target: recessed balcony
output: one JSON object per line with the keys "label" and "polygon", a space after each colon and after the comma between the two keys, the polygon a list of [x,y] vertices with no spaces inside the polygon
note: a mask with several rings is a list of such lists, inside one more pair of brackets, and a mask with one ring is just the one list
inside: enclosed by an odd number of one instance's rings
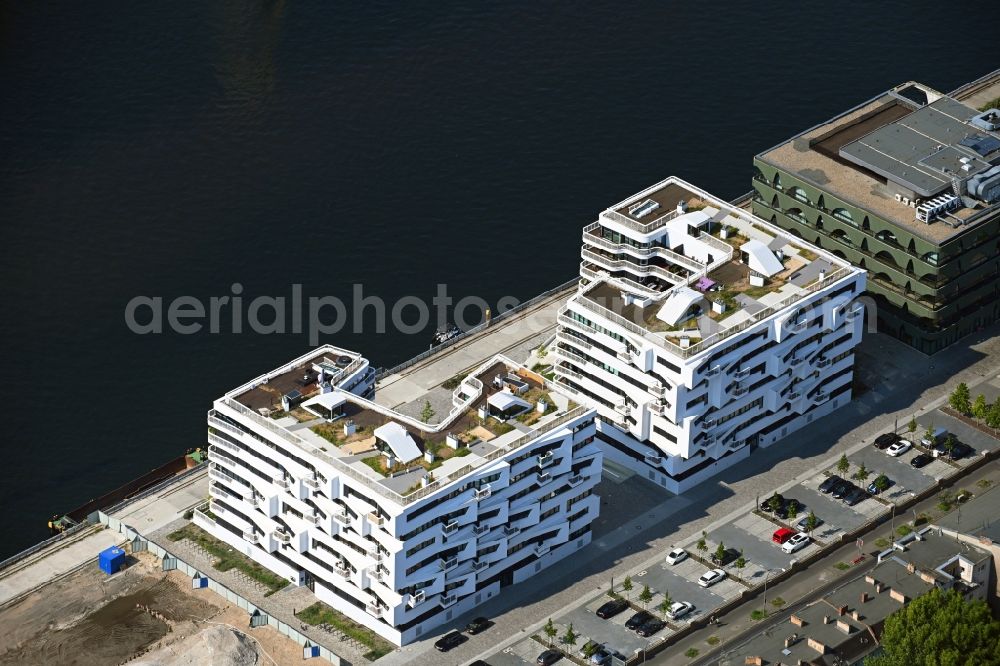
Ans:
{"label": "recessed balcony", "polygon": [[407,604],[410,608],[414,607],[425,601],[425,592],[422,590],[418,590],[408,595]]}
{"label": "recessed balcony", "polygon": [[537,467],[544,468],[552,464],[555,458],[555,455],[553,451],[548,451],[537,456]]}
{"label": "recessed balcony", "polygon": [[474,497],[475,500],[480,501],[486,499],[490,497],[492,493],[491,486],[488,484],[475,490]]}
{"label": "recessed balcony", "polygon": [[443,536],[448,536],[453,534],[457,532],[459,528],[459,524],[455,521],[453,521],[447,524],[443,524],[441,529]]}
{"label": "recessed balcony", "polygon": [[458,565],[458,557],[453,557],[448,559],[439,558],[438,562],[440,567],[442,571],[448,571],[452,569]]}

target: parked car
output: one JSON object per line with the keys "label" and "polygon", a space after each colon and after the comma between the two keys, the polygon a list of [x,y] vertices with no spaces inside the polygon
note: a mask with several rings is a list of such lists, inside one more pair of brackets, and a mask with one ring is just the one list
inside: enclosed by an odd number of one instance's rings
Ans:
{"label": "parked car", "polygon": [[889,446],[886,450],[886,454],[892,457],[897,457],[909,451],[912,447],[912,443],[907,440],[903,439]]}
{"label": "parked car", "polygon": [[726,572],[721,569],[714,569],[707,572],[700,577],[698,581],[699,585],[706,588],[711,586],[727,577]]}
{"label": "parked car", "polygon": [[686,550],[682,548],[675,548],[668,553],[666,557],[666,563],[669,565],[675,565],[684,560],[689,556]]}
{"label": "parked car", "polygon": [[811,538],[807,535],[802,533],[796,533],[787,540],[781,547],[782,551],[786,553],[793,553],[803,548],[811,542]]}
{"label": "parked car", "polygon": [[867,492],[872,495],[877,495],[881,493],[880,485],[885,485],[886,489],[894,485],[894,483],[886,474],[880,474],[868,485]]}
{"label": "parked car", "polygon": [[483,660],[476,660],[469,665],[472,666],[491,666],[489,663]]}
{"label": "parked car", "polygon": [[932,448],[944,441],[948,434],[948,430],[942,427],[936,427],[928,438],[927,433],[921,437],[920,444],[926,448]]}
{"label": "parked car", "polygon": [[843,498],[844,503],[852,507],[870,496],[866,490],[861,488],[856,487],[854,490]]}
{"label": "parked car", "polygon": [[931,462],[933,458],[930,454],[920,453],[913,458],[910,462],[911,466],[915,468],[921,468],[925,466]]}
{"label": "parked car", "polygon": [[830,495],[835,499],[843,499],[848,494],[857,488],[855,484],[846,480],[844,480],[835,486]]}
{"label": "parked car", "polygon": [[672,603],[667,613],[671,620],[678,620],[695,610],[695,606],[693,603],[685,601]]}
{"label": "parked car", "polygon": [[778,506],[783,506],[785,500],[781,494],[775,493],[775,494],[763,501],[760,506],[760,509],[765,512],[769,513],[773,511],[772,504],[776,497]]}
{"label": "parked car", "polygon": [[637,634],[642,637],[649,637],[654,635],[663,629],[667,625],[664,621],[654,617],[636,629]]}
{"label": "parked car", "polygon": [[949,453],[950,460],[958,460],[967,457],[973,453],[972,447],[967,444],[960,442],[956,442]]}
{"label": "parked car", "polygon": [[843,478],[837,475],[831,475],[824,480],[819,486],[818,490],[822,493],[827,494],[831,492],[837,484],[843,482]]}
{"label": "parked car", "polygon": [[461,633],[457,631],[452,631],[436,641],[433,646],[439,651],[446,652],[461,644],[468,639]]}
{"label": "parked car", "polygon": [[627,609],[629,606],[628,602],[624,599],[614,599],[605,603],[598,608],[596,612],[597,616],[603,619],[608,619],[617,615]]}
{"label": "parked car", "polygon": [[804,506],[794,499],[787,499],[775,512],[776,516],[782,519],[787,519],[789,515],[791,515],[793,508],[795,512],[800,512]]}
{"label": "parked car", "polygon": [[[797,529],[803,532],[809,532],[808,523],[809,517],[807,515],[799,520],[796,524]],[[814,529],[824,524],[823,520],[817,516],[815,524]]]}
{"label": "parked car", "polygon": [[479,634],[487,629],[491,626],[491,622],[486,617],[476,617],[470,622],[466,626],[465,630],[468,634],[473,635]]}
{"label": "parked car", "polygon": [[901,439],[901,436],[894,432],[892,433],[886,433],[878,436],[873,442],[876,449],[883,450]]}
{"label": "parked car", "polygon": [[549,666],[561,660],[562,656],[562,652],[556,649],[548,649],[539,654],[536,660],[537,666]]}
{"label": "parked car", "polygon": [[724,550],[721,558],[719,557],[717,552],[713,552],[710,557],[713,564],[720,567],[724,567],[738,559],[740,555],[740,551],[733,548],[729,548]]}
{"label": "parked car", "polygon": [[772,534],[772,541],[777,544],[782,545],[797,533],[789,528],[779,528]]}
{"label": "parked car", "polygon": [[635,630],[649,620],[653,619],[653,615],[647,611],[639,611],[632,616],[625,624],[626,628],[630,630]]}
{"label": "parked car", "polygon": [[591,664],[593,666],[611,666],[613,654],[602,647],[600,647],[591,655],[587,663]]}

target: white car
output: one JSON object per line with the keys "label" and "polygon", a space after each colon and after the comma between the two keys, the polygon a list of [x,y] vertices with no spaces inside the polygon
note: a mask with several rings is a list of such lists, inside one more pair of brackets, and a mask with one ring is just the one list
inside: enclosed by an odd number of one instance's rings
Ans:
{"label": "white car", "polygon": [[886,455],[893,457],[897,457],[907,452],[912,448],[912,444],[910,441],[903,439],[889,446],[886,450]]}
{"label": "white car", "polygon": [[676,602],[671,605],[667,613],[671,620],[678,620],[695,610],[694,604],[686,601]]}
{"label": "white car", "polygon": [[675,548],[668,553],[666,557],[666,563],[669,565],[675,565],[689,557],[687,551],[681,548]]}
{"label": "white car", "polygon": [[727,577],[727,575],[725,571],[721,569],[714,569],[707,572],[700,577],[698,581],[699,585],[706,588],[711,586]]}
{"label": "white car", "polygon": [[793,553],[808,545],[811,541],[810,537],[803,533],[797,533],[789,538],[781,547],[782,551],[786,553]]}

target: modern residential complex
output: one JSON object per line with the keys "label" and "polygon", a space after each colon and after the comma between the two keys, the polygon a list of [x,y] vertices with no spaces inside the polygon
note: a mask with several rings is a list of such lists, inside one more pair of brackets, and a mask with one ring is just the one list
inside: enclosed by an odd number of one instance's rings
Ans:
{"label": "modern residential complex", "polygon": [[556,378],[563,390],[599,412],[598,438],[605,448],[605,454],[674,492],[681,492],[746,457],[757,446],[767,446],[851,400],[854,352],[862,333],[861,305],[853,300],[865,289],[864,271],[676,178],[670,178],[602,212],[596,222],[584,228],[580,288],[560,314],[554,354]]}
{"label": "modern residential complex", "polygon": [[720,662],[762,666],[768,664],[861,664],[865,658],[878,650],[886,619],[906,604],[936,587],[945,590],[957,589],[967,599],[986,600],[991,594],[992,555],[987,551],[938,534],[935,528],[927,527],[898,541],[898,551],[891,549],[880,555],[878,565],[867,574],[853,578],[826,595],[805,605],[772,630],[762,631],[744,644],[725,654]]}
{"label": "modern residential complex", "polygon": [[519,583],[589,543],[591,523],[598,514],[600,498],[592,492],[601,475],[602,453],[595,441],[595,412],[555,392],[544,378],[498,355],[463,378],[452,393],[452,410],[438,420],[428,412],[421,421],[372,402],[373,371],[358,354],[324,346],[217,399],[209,416],[211,512],[195,512],[195,523],[296,585],[308,585],[320,600],[397,644],[405,644],[496,595],[503,586]]}
{"label": "modern residential complex", "polygon": [[885,92],[758,155],[754,160],[753,211],[759,216],[869,271],[868,291],[877,304],[879,329],[927,353],[936,352],[998,318],[998,277],[1000,269],[1000,113],[995,109],[982,112],[912,81]]}

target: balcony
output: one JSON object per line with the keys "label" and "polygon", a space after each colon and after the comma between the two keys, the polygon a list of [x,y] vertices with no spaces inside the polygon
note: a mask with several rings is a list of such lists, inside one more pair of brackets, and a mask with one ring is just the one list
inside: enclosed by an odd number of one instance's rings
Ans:
{"label": "balcony", "polygon": [[334,520],[339,523],[346,527],[350,525],[351,518],[350,514],[346,511],[338,511],[333,514]]}
{"label": "balcony", "polygon": [[548,554],[550,551],[550,547],[547,545],[539,544],[534,547],[534,552],[537,557],[541,557]]}
{"label": "balcony", "polygon": [[442,534],[446,537],[457,532],[459,528],[459,524],[455,521],[453,521],[447,524],[442,524],[441,530]]}
{"label": "balcony", "polygon": [[645,463],[652,465],[658,465],[662,463],[663,457],[659,455],[648,454],[644,456]]}
{"label": "balcony", "polygon": [[447,607],[452,605],[457,602],[458,597],[456,592],[448,595],[442,595],[440,598],[440,603],[442,607]]}
{"label": "balcony", "polygon": [[503,533],[507,538],[511,538],[520,532],[520,528],[515,526],[508,525],[503,528]]}
{"label": "balcony", "polygon": [[815,394],[814,399],[815,404],[820,404],[826,402],[829,398],[828,394],[824,391],[821,390]]}
{"label": "balcony", "polygon": [[368,573],[370,577],[381,582],[384,580],[387,574],[382,570],[376,566],[369,569]]}
{"label": "balcony", "polygon": [[701,426],[706,429],[714,427],[716,424],[716,419],[709,417],[702,419]]}
{"label": "balcony", "polygon": [[472,563],[473,570],[479,571],[488,567],[490,563],[486,561],[476,560]]}
{"label": "balcony", "polygon": [[623,417],[629,415],[629,407],[624,402],[620,404],[616,404],[614,411]]}
{"label": "balcony", "polygon": [[491,486],[488,484],[484,486],[476,489],[474,493],[474,499],[477,501],[481,501],[486,499],[490,497],[492,493]]}
{"label": "balcony", "polygon": [[795,400],[802,396],[799,392],[795,391],[792,392],[787,395],[788,400]]}
{"label": "balcony", "polygon": [[338,560],[334,565],[333,570],[336,574],[344,578],[349,578],[351,572],[348,566],[344,560]]}
{"label": "balcony", "polygon": [[490,530],[490,526],[483,524],[478,524],[473,527],[473,534],[477,536],[484,534]]}
{"label": "balcony", "polygon": [[665,395],[667,391],[666,387],[658,382],[654,384],[647,387],[648,392],[654,396],[661,397]]}
{"label": "balcony", "polygon": [[381,606],[377,604],[373,603],[366,603],[366,611],[371,615],[375,617],[381,617],[383,610]]}
{"label": "balcony", "polygon": [[790,361],[790,366],[794,368],[799,366],[804,362],[804,358],[792,358]]}
{"label": "balcony", "polygon": [[648,405],[650,411],[656,414],[662,415],[664,411],[664,406],[661,402],[657,401],[651,401]]}
{"label": "balcony", "polygon": [[448,571],[454,568],[458,565],[458,557],[453,557],[448,559],[439,558],[438,562],[439,566],[442,571]]}
{"label": "balcony", "polygon": [[732,395],[736,397],[740,397],[747,394],[749,390],[746,386],[736,386],[732,391]]}
{"label": "balcony", "polygon": [[747,378],[751,374],[751,370],[747,368],[748,369],[741,369],[735,372],[733,376],[737,381],[741,381]]}
{"label": "balcony", "polygon": [[539,472],[536,476],[536,481],[538,485],[544,485],[550,482],[552,478],[550,474],[546,472]]}
{"label": "balcony", "polygon": [[313,478],[306,478],[302,481],[308,486],[314,490],[318,490],[320,487],[320,483],[317,479]]}
{"label": "balcony", "polygon": [[555,458],[554,451],[548,451],[537,456],[537,466],[540,468],[544,468],[552,464]]}
{"label": "balcony", "polygon": [[255,532],[243,532],[243,539],[248,542],[255,544],[259,542],[259,535]]}
{"label": "balcony", "polygon": [[280,529],[272,531],[272,536],[278,541],[284,543],[290,543],[291,537],[288,533]]}
{"label": "balcony", "polygon": [[305,515],[303,519],[314,525],[319,525],[320,521],[320,516],[313,514],[315,515]]}
{"label": "balcony", "polygon": [[575,487],[579,485],[583,482],[584,478],[580,473],[569,478],[568,482],[571,487]]}
{"label": "balcony", "polygon": [[414,607],[425,601],[425,594],[423,590],[418,590],[408,595],[407,604],[410,608]]}
{"label": "balcony", "polygon": [[816,364],[818,368],[824,368],[828,366],[832,363],[831,359],[825,357],[821,357]]}
{"label": "balcony", "polygon": [[382,526],[384,523],[384,518],[379,514],[375,512],[370,512],[367,516],[370,523],[377,526]]}
{"label": "balcony", "polygon": [[626,362],[630,362],[631,358],[627,351],[620,351],[616,354],[618,359]]}
{"label": "balcony", "polygon": [[722,369],[722,365],[716,365],[708,370],[704,373],[706,377],[712,377],[717,375],[721,373]]}
{"label": "balcony", "polygon": [[285,489],[289,489],[290,483],[289,479],[285,478],[275,479],[274,484],[281,488]]}

